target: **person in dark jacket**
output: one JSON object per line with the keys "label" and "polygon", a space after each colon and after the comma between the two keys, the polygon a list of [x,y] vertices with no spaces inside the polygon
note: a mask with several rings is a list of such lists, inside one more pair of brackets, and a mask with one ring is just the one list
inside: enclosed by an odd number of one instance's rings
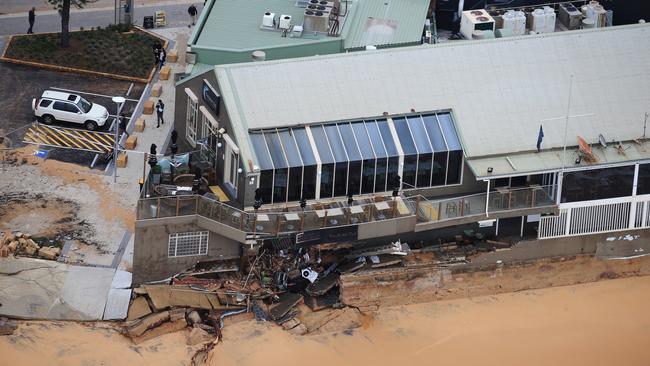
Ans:
{"label": "person in dark jacket", "polygon": [[33,34],[33,28],[35,20],[35,7],[32,7],[31,10],[29,10],[28,14],[29,28],[27,32],[29,34]]}
{"label": "person in dark jacket", "polygon": [[156,104],[157,122],[157,128],[161,127],[160,126],[160,124],[164,124],[163,114],[164,112],[164,103],[159,98],[157,105]]}
{"label": "person in dark jacket", "polygon": [[130,136],[128,132],[127,131],[127,121],[126,123],[127,117],[126,119],[125,113],[121,113],[119,119],[119,125],[118,123],[119,129],[119,133],[122,134],[126,134],[128,138]]}
{"label": "person in dark jacket", "polygon": [[[196,17],[198,12],[194,4],[191,4],[189,8],[188,9],[188,13],[190,16],[192,23],[191,25],[195,25],[196,21]],[[187,26],[190,27],[190,25]]]}
{"label": "person in dark jacket", "polygon": [[159,41],[155,41],[152,47],[154,56],[155,65],[157,66],[159,62],[161,49],[162,49],[162,46]]}

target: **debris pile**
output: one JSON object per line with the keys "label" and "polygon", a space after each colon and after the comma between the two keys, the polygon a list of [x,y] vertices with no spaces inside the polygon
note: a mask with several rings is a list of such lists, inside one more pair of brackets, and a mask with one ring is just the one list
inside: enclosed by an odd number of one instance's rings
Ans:
{"label": "debris pile", "polygon": [[56,260],[61,253],[61,249],[59,247],[47,246],[42,247],[32,239],[30,235],[26,233],[18,232],[14,234],[10,232],[5,232],[0,239],[0,257],[7,257],[11,255],[16,256],[14,255],[37,257],[49,260]]}

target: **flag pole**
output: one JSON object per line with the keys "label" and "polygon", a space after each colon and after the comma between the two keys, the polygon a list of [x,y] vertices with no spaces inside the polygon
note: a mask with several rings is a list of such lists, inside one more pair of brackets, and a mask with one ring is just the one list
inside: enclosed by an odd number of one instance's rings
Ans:
{"label": "flag pole", "polygon": [[566,160],[567,137],[568,131],[568,126],[569,118],[571,103],[572,90],[573,80],[573,74],[571,74],[570,79],[569,92],[567,106],[567,111],[565,119],[564,137],[563,148],[562,162],[561,169],[558,182],[558,193],[556,201],[556,204],[560,205],[561,195],[561,191],[563,180],[563,176],[565,168]]}

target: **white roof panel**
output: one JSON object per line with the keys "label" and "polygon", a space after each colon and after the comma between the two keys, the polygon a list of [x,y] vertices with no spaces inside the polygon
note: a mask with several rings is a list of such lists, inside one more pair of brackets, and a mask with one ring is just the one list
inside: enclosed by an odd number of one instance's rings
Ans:
{"label": "white roof panel", "polygon": [[650,97],[650,24],[626,26],[479,41],[463,41],[434,45],[245,64],[218,66],[217,73],[231,121],[249,129],[256,129],[379,116],[384,112],[394,114],[452,109],[468,157],[492,155],[534,150],[540,123],[544,128],[543,149],[562,147],[564,134],[564,119],[546,120],[566,115],[570,75],[574,75],[571,115],[594,114],[570,120],[568,134],[572,142],[577,134],[594,143],[601,132],[609,140],[630,140],[642,135],[643,119]]}

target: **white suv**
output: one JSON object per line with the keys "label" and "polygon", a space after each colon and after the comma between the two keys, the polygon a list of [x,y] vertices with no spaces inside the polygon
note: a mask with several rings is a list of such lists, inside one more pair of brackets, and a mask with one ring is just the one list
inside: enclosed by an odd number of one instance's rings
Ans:
{"label": "white suv", "polygon": [[104,126],[109,116],[107,109],[100,105],[89,102],[78,95],[62,92],[46,90],[42,94],[41,98],[32,100],[32,108],[37,118],[45,124],[51,124],[57,121],[63,121],[81,124],[88,130],[95,130],[99,127]]}

